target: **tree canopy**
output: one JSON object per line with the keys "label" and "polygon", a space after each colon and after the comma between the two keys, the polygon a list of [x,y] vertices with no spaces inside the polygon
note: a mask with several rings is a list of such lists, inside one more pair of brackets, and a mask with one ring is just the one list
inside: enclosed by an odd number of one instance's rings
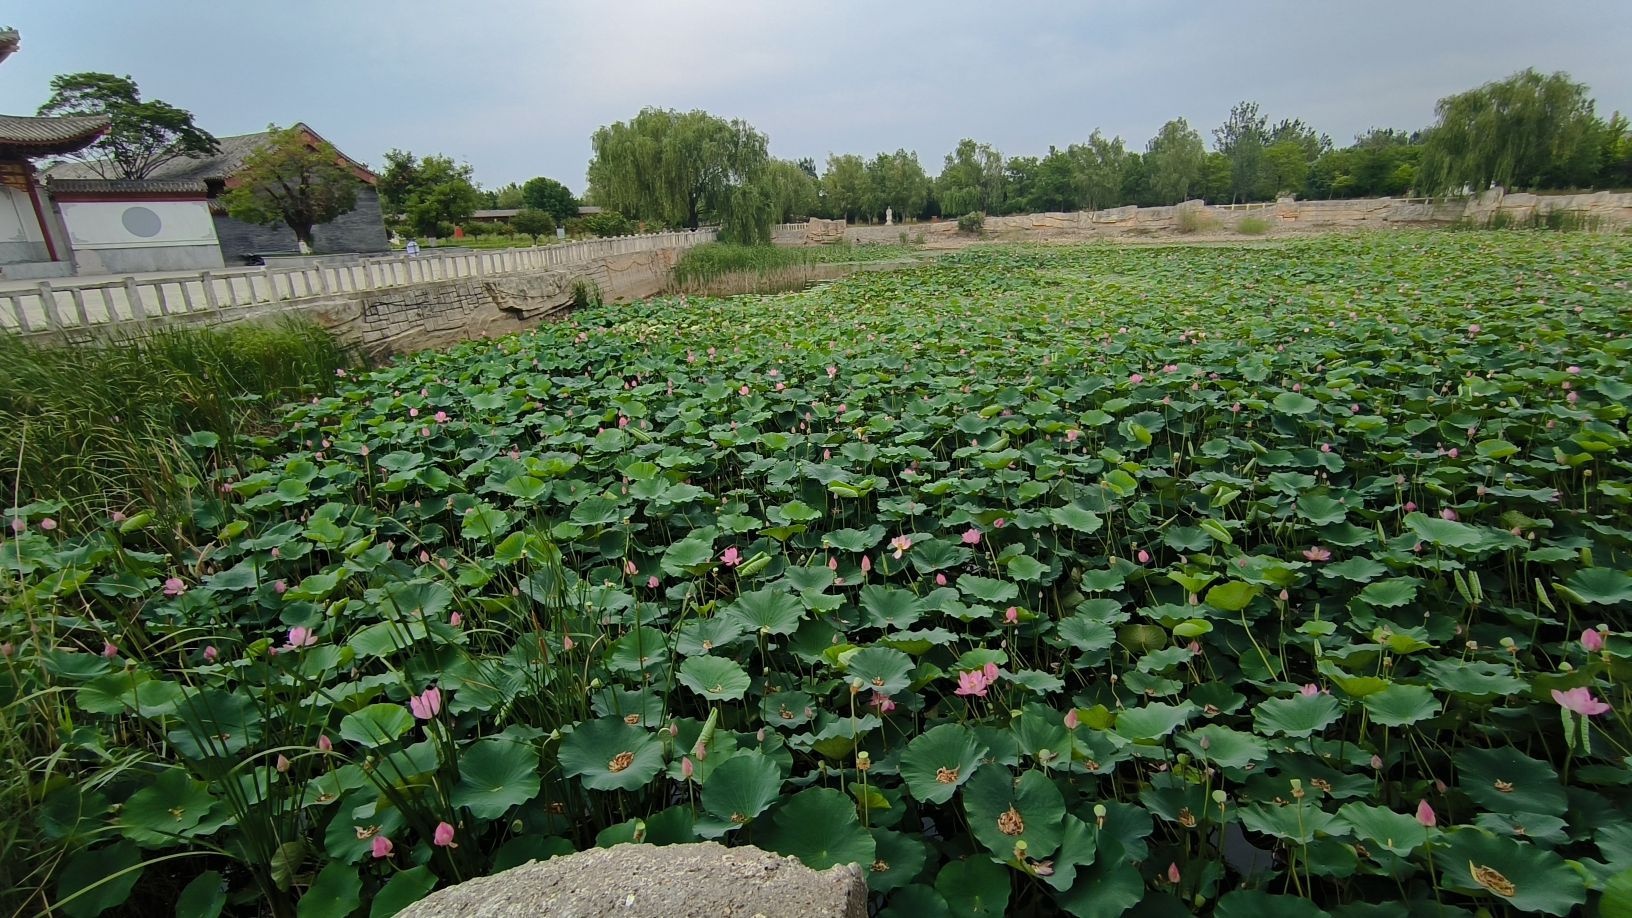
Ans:
{"label": "tree canopy", "polygon": [[1477,192],[1492,185],[1512,187],[1564,187],[1590,184],[1601,166],[1603,125],[1594,115],[1594,104],[1584,84],[1575,83],[1564,72],[1545,75],[1529,68],[1503,80],[1441,99],[1436,106],[1437,123],[1428,131],[1421,162],[1426,186],[1436,191],[1453,191],[1465,186]]}
{"label": "tree canopy", "polygon": [[700,110],[686,112],[647,107],[630,120],[601,127],[592,138],[594,153],[588,172],[591,200],[635,218],[675,226],[697,228],[706,220],[720,223],[722,238],[743,243],[768,240],[774,204],[764,182],[770,162],[766,136],[741,119],[726,120]]}
{"label": "tree canopy", "polygon": [[482,202],[482,196],[472,180],[472,168],[467,164],[456,164],[450,157],[430,154],[418,160],[410,151],[392,150],[385,155],[386,166],[380,177],[378,188],[382,204],[388,215],[400,216],[414,234],[433,236],[451,233],[451,226],[467,219]]}
{"label": "tree canopy", "polygon": [[1007,198],[1007,174],[1003,155],[991,146],[968,138],[961,140],[953,152],[947,154],[937,186],[943,213],[953,215],[973,212],[1000,213]]}
{"label": "tree canopy", "polygon": [[360,180],[335,147],[297,127],[279,128],[272,125],[270,141],[252,151],[234,177],[235,184],[222,198],[231,217],[264,225],[286,224],[295,234],[302,253],[313,251],[313,226],[329,222],[355,208]]}
{"label": "tree canopy", "polygon": [[574,218],[577,214],[578,202],[566,185],[547,177],[535,177],[522,184],[521,189],[522,206],[547,213],[558,222]]}
{"label": "tree canopy", "polygon": [[1200,184],[1207,154],[1201,136],[1182,118],[1167,121],[1148,145],[1145,157],[1146,179],[1150,188],[1163,204],[1178,203],[1190,197]]}
{"label": "tree canopy", "polygon": [[112,126],[99,140],[74,156],[105,179],[146,179],[161,166],[179,157],[212,155],[219,147],[215,137],[195,124],[192,113],[160,100],[143,100],[136,82],[130,77],[97,72],[82,72],[55,76],[50,83],[51,96],[38,110],[39,115],[107,115]]}
{"label": "tree canopy", "polygon": [[556,220],[550,213],[541,209],[529,208],[522,208],[511,220],[511,226],[516,232],[530,236],[536,245],[539,237],[553,235],[556,230]]}

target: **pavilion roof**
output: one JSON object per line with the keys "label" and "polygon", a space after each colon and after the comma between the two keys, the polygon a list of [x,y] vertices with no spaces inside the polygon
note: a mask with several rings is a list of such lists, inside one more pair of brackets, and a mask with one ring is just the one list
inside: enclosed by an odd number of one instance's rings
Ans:
{"label": "pavilion roof", "polygon": [[80,150],[94,142],[110,128],[110,119],[105,116],[64,116],[56,117],[0,115],[0,156],[31,158],[63,155]]}

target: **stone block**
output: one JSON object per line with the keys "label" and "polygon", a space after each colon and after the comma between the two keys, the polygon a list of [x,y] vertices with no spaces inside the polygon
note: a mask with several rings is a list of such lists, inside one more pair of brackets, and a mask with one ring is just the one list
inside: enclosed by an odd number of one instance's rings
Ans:
{"label": "stone block", "polygon": [[819,872],[801,865],[798,861],[749,846],[730,848],[711,842],[665,846],[631,844],[585,851],[528,864],[441,890],[399,913],[400,918],[592,918],[607,916],[633,918],[867,918],[867,883],[859,865],[841,865]]}

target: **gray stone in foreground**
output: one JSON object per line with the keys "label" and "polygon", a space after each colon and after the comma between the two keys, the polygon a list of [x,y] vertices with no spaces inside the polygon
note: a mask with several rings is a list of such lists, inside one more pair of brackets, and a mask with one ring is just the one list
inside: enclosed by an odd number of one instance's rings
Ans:
{"label": "gray stone in foreground", "polygon": [[531,862],[499,874],[462,883],[437,892],[400,913],[398,918],[513,918],[618,916],[627,918],[867,918],[867,889],[861,867],[841,864],[821,873],[803,866],[798,861],[749,846],[730,848],[711,842],[667,846],[627,844]]}

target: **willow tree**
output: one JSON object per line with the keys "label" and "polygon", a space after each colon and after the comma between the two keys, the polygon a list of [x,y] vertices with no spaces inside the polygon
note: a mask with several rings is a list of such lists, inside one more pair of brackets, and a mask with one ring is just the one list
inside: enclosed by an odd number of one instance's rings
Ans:
{"label": "willow tree", "polygon": [[638,219],[697,229],[705,220],[719,223],[723,240],[743,243],[767,243],[774,206],[771,193],[764,186],[770,160],[766,137],[740,118],[728,121],[701,111],[683,112],[647,107],[632,119],[600,128],[592,138],[594,157],[589,166],[590,198],[599,204]]}
{"label": "willow tree", "polygon": [[1563,72],[1545,76],[1529,68],[1506,79],[1441,99],[1436,106],[1437,124],[1428,131],[1420,165],[1425,187],[1434,193],[1468,187],[1476,192],[1492,185],[1511,187],[1559,187],[1593,182],[1600,158],[1597,140],[1601,129],[1585,85],[1573,82]]}

